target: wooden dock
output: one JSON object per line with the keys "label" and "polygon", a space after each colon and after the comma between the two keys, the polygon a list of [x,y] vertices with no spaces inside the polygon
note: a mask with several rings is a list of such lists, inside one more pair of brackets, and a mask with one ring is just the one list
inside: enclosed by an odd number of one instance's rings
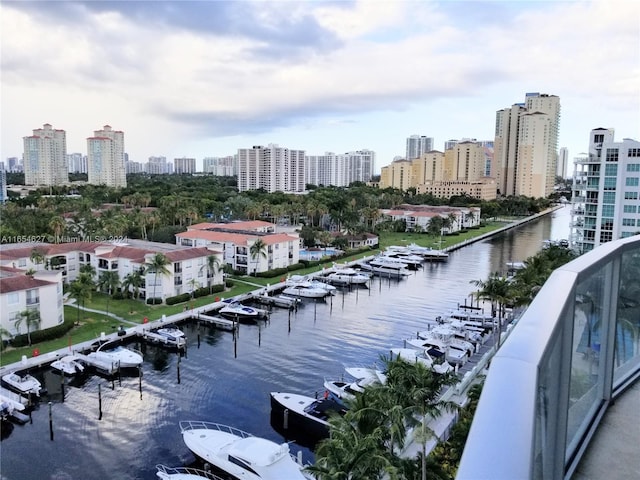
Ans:
{"label": "wooden dock", "polygon": [[226,319],[221,317],[206,315],[202,313],[198,313],[196,320],[203,321],[207,323],[212,324],[221,329],[231,331],[237,328],[237,323],[231,320]]}

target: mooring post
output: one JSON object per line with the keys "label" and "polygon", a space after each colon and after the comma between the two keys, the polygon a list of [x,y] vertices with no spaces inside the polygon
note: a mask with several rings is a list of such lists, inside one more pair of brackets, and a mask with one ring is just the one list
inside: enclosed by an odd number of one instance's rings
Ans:
{"label": "mooring post", "polygon": [[49,424],[50,436],[50,440],[53,441],[54,439],[53,425],[52,410],[52,402],[48,402],[49,412]]}
{"label": "mooring post", "polygon": [[102,418],[102,405],[101,388],[101,384],[98,384],[98,388],[99,412],[99,420],[103,419]]}

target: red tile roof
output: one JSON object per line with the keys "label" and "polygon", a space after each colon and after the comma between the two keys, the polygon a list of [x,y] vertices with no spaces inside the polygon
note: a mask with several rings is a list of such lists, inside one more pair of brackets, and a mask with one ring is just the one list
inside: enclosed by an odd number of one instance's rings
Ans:
{"label": "red tile roof", "polygon": [[241,231],[262,229],[265,227],[275,228],[275,224],[260,220],[253,220],[251,221],[245,221],[225,223],[209,223],[205,222],[192,225],[188,227],[188,230],[203,230],[216,228],[217,229],[236,230]]}
{"label": "red tile roof", "polygon": [[56,285],[54,284],[56,283],[35,279],[31,276],[23,274],[17,274],[1,278],[0,279],[0,294],[8,293],[46,286]]}

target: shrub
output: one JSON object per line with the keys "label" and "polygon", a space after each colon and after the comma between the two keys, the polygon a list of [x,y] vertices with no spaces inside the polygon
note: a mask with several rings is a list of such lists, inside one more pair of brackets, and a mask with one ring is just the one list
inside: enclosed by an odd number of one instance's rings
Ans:
{"label": "shrub", "polygon": [[182,303],[187,301],[190,300],[191,296],[189,293],[185,293],[171,297],[167,297],[165,301],[166,305],[173,305],[178,303]]}
{"label": "shrub", "polygon": [[115,300],[121,300],[125,298],[124,293],[122,292],[117,292],[113,294],[112,297]]}
{"label": "shrub", "polygon": [[154,297],[156,298],[150,298],[146,299],[146,304],[151,305],[155,305],[162,304],[163,302],[162,298]]}

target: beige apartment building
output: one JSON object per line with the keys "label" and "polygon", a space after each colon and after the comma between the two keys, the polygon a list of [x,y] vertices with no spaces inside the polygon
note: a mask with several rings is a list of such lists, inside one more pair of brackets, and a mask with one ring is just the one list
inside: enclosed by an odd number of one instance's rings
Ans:
{"label": "beige apartment building", "polygon": [[51,186],[60,185],[68,182],[68,167],[66,149],[66,131],[59,129],[53,129],[51,124],[44,124],[42,129],[34,129],[32,135],[23,138],[24,151],[23,155],[25,179],[25,185],[44,186]]}
{"label": "beige apartment building", "polygon": [[552,193],[555,179],[558,150],[558,141],[560,110],[560,100],[558,96],[536,93],[527,93],[524,102],[496,112],[496,133],[494,145],[494,156],[496,163],[496,177],[498,189],[501,195],[523,195],[537,198],[546,197]]}
{"label": "beige apartment building", "polygon": [[126,177],[124,143],[124,134],[122,131],[114,130],[109,125],[105,125],[102,130],[98,130],[94,131],[94,136],[87,138],[88,174],[88,183],[96,185],[103,185],[111,187],[120,188],[126,187]]}

